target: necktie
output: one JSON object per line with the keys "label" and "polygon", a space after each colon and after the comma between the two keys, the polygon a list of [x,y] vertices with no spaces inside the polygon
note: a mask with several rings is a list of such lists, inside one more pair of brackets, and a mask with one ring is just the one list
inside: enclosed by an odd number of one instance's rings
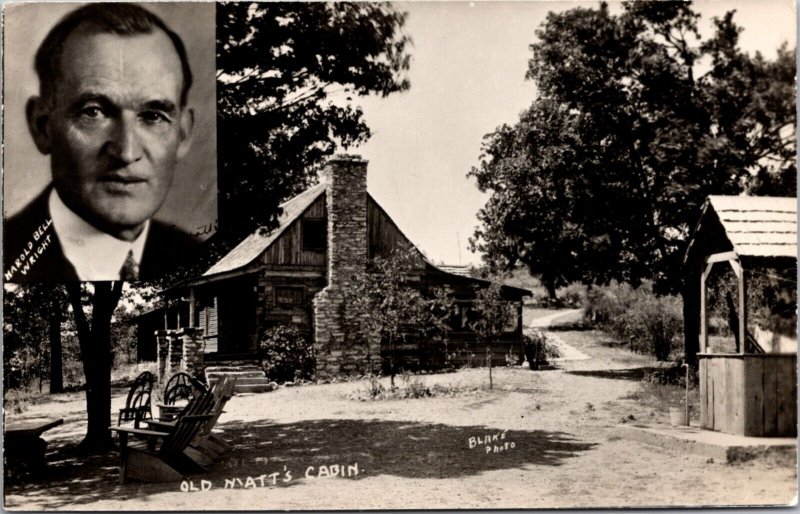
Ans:
{"label": "necktie", "polygon": [[129,250],[126,258],[120,270],[120,280],[125,281],[137,281],[139,278],[139,266],[136,262],[133,255],[133,251]]}

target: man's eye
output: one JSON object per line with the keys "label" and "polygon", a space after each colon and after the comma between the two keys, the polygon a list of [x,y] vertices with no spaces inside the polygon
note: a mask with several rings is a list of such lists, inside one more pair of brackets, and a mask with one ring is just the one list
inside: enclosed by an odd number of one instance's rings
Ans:
{"label": "man's eye", "polygon": [[140,114],[140,119],[146,123],[151,124],[168,123],[171,119],[163,113],[156,111],[146,111]]}
{"label": "man's eye", "polygon": [[80,116],[87,119],[99,119],[105,116],[102,108],[96,106],[84,107],[80,112]]}

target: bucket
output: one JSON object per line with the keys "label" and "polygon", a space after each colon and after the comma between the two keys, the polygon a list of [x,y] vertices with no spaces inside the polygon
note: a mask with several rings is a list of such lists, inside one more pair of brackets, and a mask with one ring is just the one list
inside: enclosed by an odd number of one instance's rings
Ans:
{"label": "bucket", "polygon": [[671,426],[687,426],[688,424],[685,407],[670,407],[669,410],[670,418],[670,422]]}

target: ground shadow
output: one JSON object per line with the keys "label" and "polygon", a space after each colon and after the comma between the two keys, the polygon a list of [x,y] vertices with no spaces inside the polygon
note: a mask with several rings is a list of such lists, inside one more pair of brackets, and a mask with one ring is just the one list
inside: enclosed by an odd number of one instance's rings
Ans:
{"label": "ground shadow", "polygon": [[638,368],[618,369],[596,370],[582,370],[566,371],[565,373],[574,375],[619,380],[642,381],[647,375],[663,368],[653,367],[636,367]]}
{"label": "ground shadow", "polygon": [[[487,471],[528,466],[558,466],[565,460],[592,449],[596,443],[580,441],[565,433],[536,430],[504,432],[482,426],[458,426],[430,423],[352,419],[322,419],[279,424],[266,419],[252,422],[234,421],[220,424],[223,438],[232,443],[234,449],[212,466],[207,474],[189,478],[208,480],[221,489],[227,479],[240,478],[243,486],[246,478],[279,473],[275,486],[291,486],[318,478],[323,466],[328,474],[338,470],[354,479],[386,475],[408,478],[455,478],[475,475]],[[59,448],[51,457],[52,464],[46,476],[23,484],[11,484],[6,487],[6,494],[28,495],[44,509],[77,508],[105,498],[146,500],[148,496],[159,492],[179,490],[180,484],[119,484],[117,455],[112,454],[80,460],[69,456],[66,448]],[[292,473],[292,480],[283,482],[287,470]],[[358,465],[358,475],[353,474],[354,465]],[[46,486],[45,499],[42,489],[45,482]],[[488,437],[488,449],[484,441]]]}

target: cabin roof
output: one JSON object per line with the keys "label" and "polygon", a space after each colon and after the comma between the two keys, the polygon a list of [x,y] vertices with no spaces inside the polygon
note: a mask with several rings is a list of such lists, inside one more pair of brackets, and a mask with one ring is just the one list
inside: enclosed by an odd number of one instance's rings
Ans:
{"label": "cabin roof", "polygon": [[471,277],[470,271],[470,267],[465,265],[456,265],[443,264],[435,266],[439,269],[450,274],[463,276],[466,277]]}
{"label": "cabin roof", "polygon": [[[207,270],[201,277],[214,277],[209,280],[216,281],[240,272],[254,261],[278,239],[292,223],[300,217],[327,189],[327,183],[321,182],[280,205],[282,212],[278,219],[278,225],[270,231],[259,229],[247,237]],[[437,266],[432,263],[420,252],[423,259],[427,265],[439,271],[451,276],[486,284],[490,281],[470,277],[467,266]],[[524,296],[533,294],[530,291],[512,286],[503,285],[504,289]],[[418,252],[416,245],[411,243]]]}
{"label": "cabin roof", "polygon": [[308,189],[280,205],[282,212],[278,219],[278,226],[270,231],[259,229],[247,237],[204,273],[203,276],[215,275],[235,270],[248,265],[254,260],[274,242],[326,189],[326,183],[321,183]]}

